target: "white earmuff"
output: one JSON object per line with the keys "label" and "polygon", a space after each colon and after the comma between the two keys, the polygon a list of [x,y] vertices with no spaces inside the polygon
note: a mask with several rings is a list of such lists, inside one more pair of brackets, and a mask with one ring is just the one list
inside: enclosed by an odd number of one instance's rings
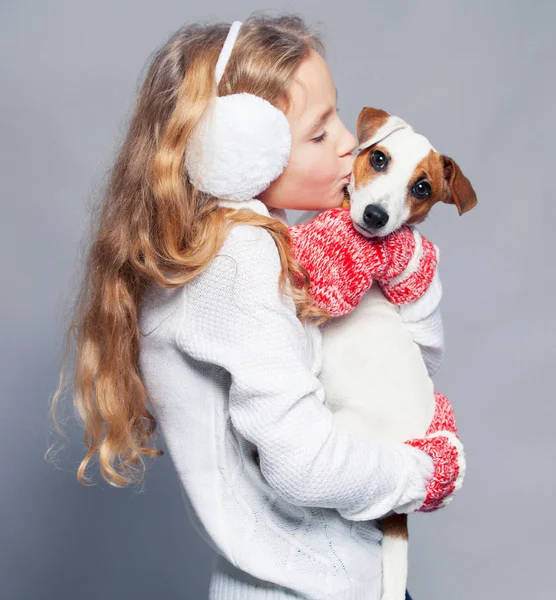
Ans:
{"label": "white earmuff", "polygon": [[[206,113],[196,127],[187,145],[185,156],[185,165],[190,181],[200,190],[218,198],[240,202],[254,198],[269,186],[284,170],[289,160],[291,149],[291,133],[288,121],[284,113],[262,98],[249,93],[238,93],[214,98]],[[219,57],[215,70],[215,78],[218,86],[242,22],[235,21],[231,27]]]}

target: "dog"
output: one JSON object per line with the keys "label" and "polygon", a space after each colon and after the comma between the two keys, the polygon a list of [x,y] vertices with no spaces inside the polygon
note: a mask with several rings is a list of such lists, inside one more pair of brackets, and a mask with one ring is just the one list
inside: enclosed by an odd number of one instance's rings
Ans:
{"label": "dog", "polygon": [[[319,377],[325,390],[325,403],[333,413],[335,421],[352,432],[371,441],[401,442],[424,435],[434,415],[435,405],[433,384],[421,352],[409,327],[403,321],[399,309],[388,301],[378,285],[372,285],[357,307],[349,314],[329,320],[322,326],[323,362]],[[474,207],[478,202],[471,184],[454,160],[437,152],[425,137],[417,133],[403,120],[380,109],[365,107],[359,114],[357,122],[358,148],[350,182],[347,187],[346,202],[355,229],[367,237],[385,236],[404,225],[414,225],[424,221],[436,202],[456,205],[460,216]],[[407,514],[390,513],[379,521],[383,534],[383,600],[404,600],[406,587],[408,542]]]}

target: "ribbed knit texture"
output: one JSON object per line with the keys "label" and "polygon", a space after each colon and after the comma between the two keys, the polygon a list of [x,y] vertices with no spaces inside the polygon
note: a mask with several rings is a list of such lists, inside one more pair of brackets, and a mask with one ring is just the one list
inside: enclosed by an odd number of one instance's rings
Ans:
{"label": "ribbed knit texture", "polygon": [[420,297],[430,284],[433,278],[437,262],[435,247],[415,229],[405,226],[382,238],[367,238],[354,229],[348,209],[336,208],[325,211],[307,223],[289,227],[292,243],[292,252],[297,261],[304,266],[311,275],[310,292],[319,306],[326,308],[332,316],[346,315],[356,306],[375,278],[380,283],[384,294],[394,304],[410,303]]}
{"label": "ribbed knit texture", "polygon": [[[222,556],[217,554],[212,573],[209,590],[209,600],[264,600],[303,599],[307,597],[294,592],[290,588],[273,585],[255,578],[244,572],[237,569]],[[371,584],[367,582],[354,586],[347,592],[331,597],[335,600],[381,600],[381,578],[376,578]]]}
{"label": "ribbed knit texture", "polygon": [[[410,262],[405,271],[396,277],[387,279],[381,281],[381,288],[385,296],[394,304],[404,304],[412,302],[418,299],[428,287],[434,275],[437,264],[437,255],[435,247],[428,239],[421,235],[417,229],[413,228],[411,230],[417,240],[416,249],[417,251]],[[415,260],[415,264],[411,263]]]}
{"label": "ribbed knit texture", "polygon": [[435,472],[427,487],[427,497],[422,506],[416,509],[422,512],[432,512],[448,505],[462,486],[466,470],[466,459],[458,434],[454,411],[447,397],[435,391],[435,413],[424,438],[404,442],[422,450],[432,456],[435,468]]}
{"label": "ribbed knit texture", "polygon": [[[367,238],[353,228],[349,208],[326,210],[305,224],[290,227],[293,254],[310,274],[311,284],[309,289],[319,306],[326,309],[334,316],[344,315],[352,311],[372,284],[372,278],[380,281],[381,289],[385,297],[401,311],[410,322],[415,341],[424,345],[421,349],[429,374],[438,370],[443,350],[443,331],[438,306],[433,310],[431,295],[439,301],[441,294],[440,280],[436,272],[438,249],[414,228],[404,227],[383,238]],[[427,452],[434,460],[434,474],[427,487],[427,498],[418,510],[430,512],[448,504],[462,483],[465,467],[464,449],[456,435],[454,418],[454,432],[436,432],[433,438],[412,440],[406,443]],[[442,397],[442,409],[451,409],[448,399],[436,393],[437,408]],[[428,286],[432,286],[428,299],[421,298]]]}
{"label": "ribbed knit texture", "polygon": [[[381,533],[375,520],[395,508],[423,503],[433,466],[430,456],[403,443],[370,443],[337,426],[324,404],[324,392],[318,376],[322,363],[320,329],[299,323],[292,299],[279,294],[280,259],[275,243],[266,230],[248,225],[233,226],[218,255],[200,275],[176,290],[148,288],[140,311],[141,342],[139,364],[153,410],[182,486],[185,503],[194,526],[207,543],[240,571],[313,600],[378,598],[382,572]],[[213,599],[223,600],[268,598],[269,590],[243,586],[237,570],[225,576],[216,569],[213,575]],[[249,449],[253,443],[259,450],[260,466],[255,463]],[[261,202],[255,200],[250,207],[264,214],[270,214]],[[272,598],[291,597],[280,587]]]}
{"label": "ribbed knit texture", "polygon": [[[402,246],[407,243],[407,251],[392,256],[401,262],[397,267],[398,275],[394,280],[374,281],[378,266],[392,258],[380,250],[381,240],[369,240],[357,232],[352,226],[347,212],[335,211],[305,211],[290,229],[295,254],[300,262],[311,273],[312,281],[310,291],[316,295],[317,304],[336,316],[349,313],[355,308],[371,285],[378,284],[386,297],[397,306],[401,317],[418,345],[430,377],[436,374],[444,357],[445,344],[442,320],[439,306],[443,293],[438,267],[440,256],[439,249],[413,228],[413,239],[407,237],[407,227],[397,242]],[[329,259],[340,253],[355,252],[355,257],[344,257],[340,263]],[[324,223],[336,225],[338,229],[325,229]],[[284,213],[273,209],[284,223]]]}
{"label": "ribbed knit texture", "polygon": [[398,309],[404,323],[411,333],[414,341],[419,347],[428,372],[431,377],[438,372],[445,352],[445,344],[443,324],[439,306],[443,291],[437,267],[431,283],[422,296],[411,303],[399,305]]}

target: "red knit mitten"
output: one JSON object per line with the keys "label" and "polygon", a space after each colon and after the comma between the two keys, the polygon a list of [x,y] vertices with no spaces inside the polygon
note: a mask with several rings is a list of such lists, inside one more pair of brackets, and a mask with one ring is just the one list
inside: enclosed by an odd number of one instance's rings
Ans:
{"label": "red knit mitten", "polygon": [[416,244],[416,249],[411,261],[403,273],[397,277],[379,281],[382,290],[385,296],[391,303],[399,305],[410,303],[422,296],[433,279],[438,262],[438,256],[434,244],[424,237],[420,233],[417,229],[411,228]]}
{"label": "red knit mitten", "polygon": [[454,411],[452,406],[447,397],[439,392],[435,392],[435,412],[430,425],[426,432],[427,436],[440,431],[446,431],[451,432],[459,438],[456,423]]}
{"label": "red knit mitten", "polygon": [[417,299],[425,292],[433,277],[438,262],[434,245],[412,228],[405,226],[382,238],[367,238],[354,229],[348,208],[333,208],[321,213],[309,223],[289,227],[292,243],[293,257],[310,273],[311,283],[309,290],[318,306],[327,310],[333,316],[340,316],[349,313],[359,302],[372,283],[373,278],[379,282],[386,297],[395,304],[407,303]]}
{"label": "red knit mitten", "polygon": [[419,449],[430,455],[434,464],[434,474],[427,487],[425,501],[417,511],[426,512],[432,512],[447,505],[452,501],[454,496],[462,487],[466,469],[466,464],[463,446],[458,436],[454,413],[451,405],[447,398],[438,392],[435,392],[436,407],[433,419],[424,438],[417,438],[403,442]]}

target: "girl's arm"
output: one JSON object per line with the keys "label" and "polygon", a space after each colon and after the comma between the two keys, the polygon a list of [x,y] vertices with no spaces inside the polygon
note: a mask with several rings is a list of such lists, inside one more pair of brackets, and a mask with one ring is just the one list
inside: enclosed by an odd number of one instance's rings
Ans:
{"label": "girl's arm", "polygon": [[401,305],[397,307],[404,322],[410,331],[415,342],[419,347],[428,372],[431,377],[438,371],[445,352],[444,331],[439,304],[442,296],[442,287],[437,267],[431,283],[424,294],[416,300],[410,303]]}
{"label": "girl's arm", "polygon": [[309,223],[289,227],[292,244],[292,252],[297,261],[307,269],[311,276],[310,291],[318,305],[328,310],[332,316],[340,316],[351,312],[371,285],[374,278],[379,283],[386,297],[396,305],[410,303],[422,296],[433,279],[437,263],[436,247],[414,228],[405,226],[382,238],[367,238],[354,229],[348,209],[334,208],[323,212]]}
{"label": "girl's arm", "polygon": [[438,370],[444,351],[443,327],[439,307],[443,289],[436,269],[440,250],[414,228],[404,227],[384,238],[367,238],[354,229],[348,209],[337,208],[322,212],[309,222],[289,227],[292,243],[292,252],[300,264],[306,268],[311,277],[310,291],[314,297],[317,305],[328,310],[332,316],[345,315],[355,308],[375,278],[388,299],[397,306],[415,341],[419,346],[430,376]]}
{"label": "girl's arm", "polygon": [[233,425],[242,436],[257,447],[261,472],[270,486],[292,504],[335,508],[345,519],[364,520],[379,518],[393,509],[408,509],[424,502],[426,486],[434,471],[432,459],[423,451],[402,443],[373,443],[356,436],[335,424],[331,411],[324,406],[323,386],[311,369],[305,327],[297,318],[293,300],[279,291],[280,260],[277,247],[269,233],[264,229],[247,225],[236,225],[231,230],[220,252],[206,269],[190,283],[187,292],[187,310],[176,338],[180,349],[199,360],[221,366],[230,373],[229,411]]}

